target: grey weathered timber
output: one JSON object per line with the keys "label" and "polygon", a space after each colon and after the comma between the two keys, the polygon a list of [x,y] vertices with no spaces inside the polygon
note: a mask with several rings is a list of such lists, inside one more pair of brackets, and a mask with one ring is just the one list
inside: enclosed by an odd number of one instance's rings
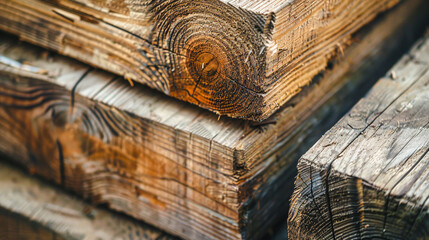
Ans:
{"label": "grey weathered timber", "polygon": [[122,215],[92,206],[56,187],[51,186],[47,183],[35,178],[29,176],[16,167],[5,163],[3,158],[0,162],[0,239],[5,240],[106,240],[130,240],[134,239],[155,240],[177,239],[146,224]]}
{"label": "grey weathered timber", "polygon": [[415,44],[412,50],[401,59],[384,77],[380,79],[367,95],[361,100],[299,160],[295,191],[291,201],[291,208],[288,221],[290,239],[429,239],[429,76],[429,35]]}
{"label": "grey weathered timber", "polygon": [[5,36],[0,47],[0,55],[6,56],[1,62],[0,106],[0,151],[32,172],[53,181],[95,203],[106,204],[111,208],[120,211],[182,237],[190,239],[253,239],[263,236],[272,224],[286,216],[295,173],[296,161],[307,148],[361,96],[363,89],[388,69],[407,41],[414,38],[410,31],[423,28],[427,22],[427,0],[410,0],[404,2],[357,35],[342,57],[334,61],[330,69],[317,78],[286,106],[258,126],[253,123],[221,117],[207,111],[171,98],[143,86],[132,86],[116,76],[35,47],[24,44]]}

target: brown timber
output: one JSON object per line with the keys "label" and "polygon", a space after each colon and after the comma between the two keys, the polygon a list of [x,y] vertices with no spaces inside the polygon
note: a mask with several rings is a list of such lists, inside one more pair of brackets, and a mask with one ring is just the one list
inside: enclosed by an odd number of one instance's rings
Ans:
{"label": "brown timber", "polygon": [[134,239],[157,240],[174,240],[175,238],[144,223],[132,219],[116,213],[109,212],[104,209],[92,206],[73,196],[71,196],[60,189],[52,186],[34,177],[30,177],[17,168],[0,161],[0,240],[7,240],[107,240]]}
{"label": "brown timber", "polygon": [[17,42],[14,38],[3,34],[0,46],[0,55],[4,56],[0,64],[0,151],[33,173],[40,175],[96,203],[103,204],[187,239],[255,239],[264,235],[271,225],[285,217],[295,175],[296,162],[303,152],[354,103],[362,87],[376,80],[386,71],[413,35],[408,33],[426,26],[428,1],[422,0],[408,0],[397,6],[357,35],[341,59],[334,62],[332,67],[266,121],[256,126],[245,121],[218,116],[201,108],[175,100],[141,85],[130,87],[127,81],[111,74],[33,46]]}
{"label": "brown timber", "polygon": [[120,0],[2,0],[0,4],[0,29],[19,35],[21,39],[54,50],[92,65],[123,76],[129,81],[141,82],[164,93],[223,115],[257,121],[266,119],[311,82],[314,77],[327,67],[328,62],[338,55],[342,56],[346,47],[350,44],[352,34],[375,18],[377,14],[395,5],[400,0],[205,0],[158,0],[154,1]]}

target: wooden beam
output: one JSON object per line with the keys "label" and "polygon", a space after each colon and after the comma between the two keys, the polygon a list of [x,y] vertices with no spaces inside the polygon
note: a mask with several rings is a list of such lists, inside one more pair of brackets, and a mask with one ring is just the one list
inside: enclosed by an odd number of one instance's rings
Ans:
{"label": "wooden beam", "polygon": [[[59,188],[37,178],[29,176],[20,169],[5,162],[1,158],[0,166],[0,239],[13,240],[61,240],[94,239],[104,240],[123,239],[168,240],[178,239],[144,223],[99,207],[95,207],[83,201]],[[283,240],[287,239],[287,228],[282,227],[273,231],[269,237],[273,239]]]}
{"label": "wooden beam", "polygon": [[33,172],[51,180],[96,203],[101,203],[185,238],[253,239],[263,236],[268,228],[286,215],[295,172],[296,161],[307,148],[362,95],[366,85],[388,69],[393,60],[413,37],[408,31],[424,28],[428,21],[426,12],[428,1],[413,0],[407,1],[356,36],[357,41],[345,51],[343,60],[339,61],[316,82],[303,90],[289,105],[285,106],[267,121],[256,127],[246,121],[218,117],[214,114],[191,105],[182,103],[142,86],[129,87],[127,82],[112,75],[35,47],[16,43],[16,39],[4,37],[0,46],[0,54],[6,57],[2,62],[0,88],[0,135],[0,151]]}
{"label": "wooden beam", "polygon": [[51,186],[47,183],[33,177],[28,176],[19,169],[0,161],[0,239],[22,240],[58,240],[97,239],[101,240],[124,239],[137,239],[158,240],[177,239],[146,224],[116,213],[110,212],[104,209],[92,206],[58,188]]}
{"label": "wooden beam", "polygon": [[429,104],[429,35],[414,45],[410,53],[405,55],[371,90],[368,95],[357,103],[352,110],[316,143],[299,161],[295,192],[291,202],[291,208],[288,222],[290,239],[425,239],[429,237]]}
{"label": "wooden beam", "polygon": [[375,18],[377,14],[395,5],[400,0],[345,0],[341,1],[319,0],[291,0],[287,1],[271,0],[232,0],[140,1],[44,0],[12,0],[0,2],[0,28],[18,35],[25,40],[53,50],[123,76],[129,81],[137,81],[177,98],[192,103],[220,114],[257,121],[266,119],[310,83],[315,76],[323,71],[336,55],[343,55],[346,47],[351,44],[353,33]]}

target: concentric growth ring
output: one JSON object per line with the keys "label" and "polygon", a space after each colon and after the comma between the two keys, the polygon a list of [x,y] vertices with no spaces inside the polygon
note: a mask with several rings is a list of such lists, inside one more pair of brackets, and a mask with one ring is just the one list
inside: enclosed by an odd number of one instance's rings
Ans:
{"label": "concentric growth ring", "polygon": [[170,94],[184,100],[192,102],[210,109],[221,109],[226,114],[235,112],[238,105],[242,104],[251,107],[246,96],[257,95],[262,91],[260,85],[264,79],[265,57],[264,38],[260,30],[264,28],[264,16],[258,17],[243,10],[218,1],[199,0],[179,1],[168,0],[153,4],[152,11],[154,26],[152,30],[151,43],[159,49],[154,53],[156,58],[169,64],[169,78]]}

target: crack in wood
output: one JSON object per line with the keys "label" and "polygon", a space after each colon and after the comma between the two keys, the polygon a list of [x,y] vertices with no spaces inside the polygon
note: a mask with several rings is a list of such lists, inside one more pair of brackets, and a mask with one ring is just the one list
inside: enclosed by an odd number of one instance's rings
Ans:
{"label": "crack in wood", "polygon": [[331,164],[329,164],[326,170],[325,185],[325,194],[327,205],[328,213],[332,235],[333,240],[336,240],[334,225],[332,212],[330,195],[329,188],[329,178],[331,171],[332,165],[332,161]]}
{"label": "crack in wood", "polygon": [[74,112],[75,98],[75,94],[77,86],[81,83],[81,81],[94,69],[92,68],[88,68],[90,69],[86,70],[76,82],[73,87],[71,91],[70,109],[70,116],[72,120],[73,118]]}
{"label": "crack in wood", "polygon": [[323,218],[325,221],[324,217],[321,212],[320,208],[317,203],[314,195],[313,186],[312,170],[312,166],[311,165],[309,166],[310,170],[310,191],[312,198],[313,202],[316,206],[316,208],[321,218]]}
{"label": "crack in wood", "polygon": [[60,170],[59,168],[60,176],[60,184],[63,186],[65,186],[65,177],[66,179],[65,172],[65,168],[64,159],[63,150],[61,142],[57,139],[56,141],[58,152],[59,164]]}

